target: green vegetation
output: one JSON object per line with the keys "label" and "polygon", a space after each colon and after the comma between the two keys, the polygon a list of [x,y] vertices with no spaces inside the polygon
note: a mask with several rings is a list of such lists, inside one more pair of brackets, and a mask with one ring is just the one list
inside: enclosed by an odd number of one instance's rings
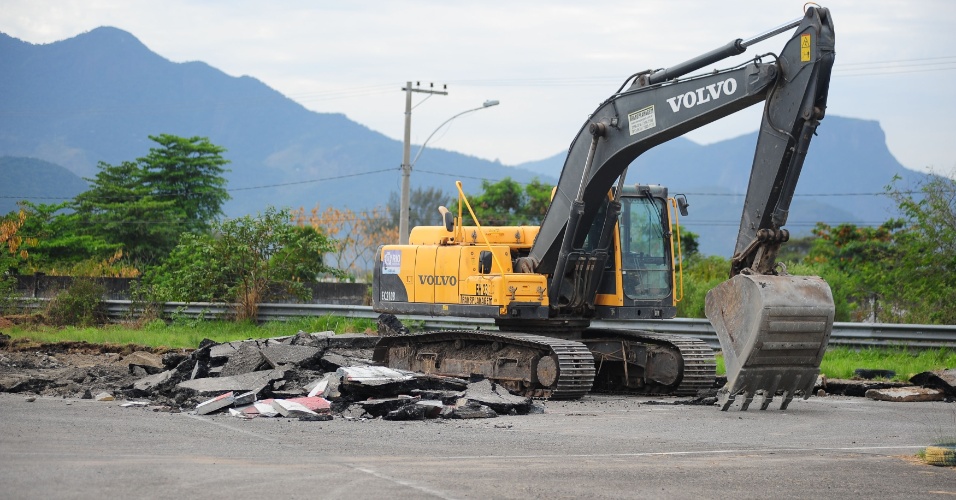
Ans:
{"label": "green vegetation", "polygon": [[202,137],[183,138],[167,134],[148,137],[157,144],[146,156],[114,166],[104,162],[98,164],[99,172],[89,180],[90,188],[69,201],[57,204],[23,204],[27,217],[21,231],[35,240],[30,245],[30,257],[14,268],[22,273],[37,272],[93,276],[134,276],[164,259],[183,233],[202,233],[208,231],[214,219],[222,215],[221,206],[229,197],[226,189],[224,148],[214,145]]}
{"label": "green vegetation", "polygon": [[105,287],[88,278],[77,278],[70,287],[58,294],[50,303],[46,312],[46,320],[53,325],[62,326],[70,325],[85,326],[92,326],[105,323],[108,314],[102,304],[101,299],[105,292]]}
{"label": "green vegetation", "polygon": [[[482,180],[481,193],[469,195],[468,199],[480,224],[489,226],[502,225],[537,225],[542,221],[550,204],[552,186],[541,182],[536,179],[522,187],[518,182],[507,177],[503,180],[493,183],[486,180]],[[468,211],[464,208],[465,224],[475,224]],[[456,201],[450,208],[456,214],[458,209]]]}
{"label": "green vegetation", "polygon": [[73,327],[59,328],[43,326],[18,326],[4,329],[5,333],[16,339],[24,338],[43,343],[70,341],[118,345],[135,344],[156,347],[179,348],[196,348],[202,339],[208,338],[218,342],[224,342],[254,338],[265,338],[291,335],[301,330],[307,332],[334,331],[338,334],[374,332],[376,328],[375,320],[346,318],[334,316],[320,317],[300,318],[286,322],[268,322],[261,325],[246,321],[192,320],[175,320],[168,324],[161,320],[154,320],[141,327],[125,325],[111,325],[103,327]]}
{"label": "green vegetation", "polygon": [[290,211],[270,208],[263,214],[242,217],[215,223],[211,233],[194,234],[185,233],[168,258],[144,280],[151,287],[158,301],[217,301],[237,304],[236,318],[240,320],[257,318],[258,304],[269,300],[277,288],[302,300],[308,300],[311,292],[302,285],[302,281],[313,280],[320,274],[338,275],[338,271],[323,264],[323,254],[333,249],[331,241],[321,233],[311,228],[292,225]]}
{"label": "green vegetation", "polygon": [[822,372],[831,378],[849,379],[854,377],[854,370],[859,368],[891,370],[897,373],[894,380],[905,381],[917,373],[928,371],[952,368],[956,367],[956,350],[942,348],[934,350],[910,350],[903,348],[877,348],[855,349],[831,346],[825,355],[821,365]]}
{"label": "green vegetation", "polygon": [[[825,354],[821,364],[821,373],[831,379],[853,379],[855,369],[870,369],[891,370],[897,373],[893,380],[903,382],[907,381],[913,376],[921,372],[956,368],[956,351],[944,348],[933,350],[910,350],[903,348],[874,348],[856,349],[840,346],[830,346]],[[717,354],[717,375],[727,375],[723,355]]]}
{"label": "green vegetation", "polygon": [[[887,194],[897,202],[904,217],[888,221],[876,227],[860,227],[850,224],[832,226],[818,223],[812,237],[798,239],[784,245],[778,261],[787,264],[789,274],[821,276],[830,284],[836,308],[835,321],[869,321],[891,323],[956,324],[956,270],[956,180],[933,175],[915,191],[888,186]],[[730,267],[729,260],[719,257],[692,256],[685,259],[684,280],[685,299],[677,305],[680,317],[703,318],[705,292],[727,277]]]}

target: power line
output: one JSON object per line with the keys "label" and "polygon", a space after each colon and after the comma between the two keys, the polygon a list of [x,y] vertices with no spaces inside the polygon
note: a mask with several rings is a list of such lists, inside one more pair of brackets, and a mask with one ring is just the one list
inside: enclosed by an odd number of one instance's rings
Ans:
{"label": "power line", "polygon": [[372,171],[350,174],[346,174],[335,176],[284,183],[246,187],[227,189],[229,192],[280,187],[310,183],[320,182],[361,176],[393,171],[396,169],[392,168],[393,169],[383,169]]}
{"label": "power line", "polygon": [[[226,189],[227,192],[243,191],[287,186],[335,180],[394,171],[396,169],[381,169],[379,170],[334,176],[283,183]],[[95,201],[118,201],[134,199],[142,199],[146,197],[163,198],[171,197],[175,198],[178,194],[151,194],[149,195],[130,195],[106,197],[97,198]],[[16,195],[0,195],[0,199],[16,199],[20,200],[24,199],[35,200],[72,200],[76,197],[30,196]],[[167,201],[162,199],[157,199],[153,201]]]}

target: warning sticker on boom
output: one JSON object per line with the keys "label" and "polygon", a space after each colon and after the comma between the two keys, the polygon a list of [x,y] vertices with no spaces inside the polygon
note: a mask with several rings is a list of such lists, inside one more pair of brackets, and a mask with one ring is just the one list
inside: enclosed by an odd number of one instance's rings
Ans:
{"label": "warning sticker on boom", "polygon": [[656,127],[655,107],[652,105],[640,110],[628,114],[629,130],[630,135],[634,135],[643,131]]}
{"label": "warning sticker on boom", "polygon": [[811,59],[811,34],[802,34],[801,37],[801,62],[809,62]]}

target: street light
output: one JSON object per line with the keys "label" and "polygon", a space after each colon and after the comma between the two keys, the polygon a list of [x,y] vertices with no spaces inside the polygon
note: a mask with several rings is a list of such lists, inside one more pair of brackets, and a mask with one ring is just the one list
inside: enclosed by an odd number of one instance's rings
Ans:
{"label": "street light", "polygon": [[414,159],[403,170],[403,177],[400,208],[400,220],[399,224],[400,244],[408,244],[409,236],[410,185],[409,178],[412,169],[421,155],[430,139],[442,128],[453,120],[465,114],[488,108],[499,104],[499,100],[487,100],[479,107],[466,110],[452,116],[437,127],[426,139],[420,147]]}

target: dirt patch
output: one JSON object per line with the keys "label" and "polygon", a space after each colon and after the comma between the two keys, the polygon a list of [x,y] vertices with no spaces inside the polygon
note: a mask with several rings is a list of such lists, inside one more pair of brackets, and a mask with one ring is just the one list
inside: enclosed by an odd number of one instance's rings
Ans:
{"label": "dirt patch", "polygon": [[76,397],[83,398],[101,392],[110,392],[120,396],[121,389],[128,386],[144,374],[133,372],[124,358],[137,350],[165,354],[170,349],[155,349],[133,344],[122,345],[94,344],[79,342],[42,343],[26,339],[5,339],[0,345],[0,392],[29,393],[47,396]]}

